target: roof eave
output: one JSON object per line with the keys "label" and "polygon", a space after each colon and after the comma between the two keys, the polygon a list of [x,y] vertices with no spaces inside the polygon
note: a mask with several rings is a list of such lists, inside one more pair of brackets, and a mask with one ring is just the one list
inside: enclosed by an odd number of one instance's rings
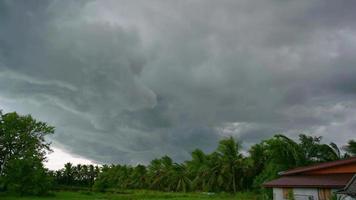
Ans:
{"label": "roof eave", "polygon": [[339,189],[344,187],[344,185],[263,185],[263,187],[268,188],[328,188]]}

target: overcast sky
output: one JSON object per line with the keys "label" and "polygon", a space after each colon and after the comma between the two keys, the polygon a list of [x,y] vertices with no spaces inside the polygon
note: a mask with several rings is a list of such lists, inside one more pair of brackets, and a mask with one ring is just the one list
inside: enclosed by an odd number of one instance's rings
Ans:
{"label": "overcast sky", "polygon": [[307,133],[323,137],[325,142],[334,141],[340,145],[345,144],[347,140],[356,138],[356,0],[149,0],[94,0],[90,1],[54,0],[0,0],[0,109],[32,115],[55,126],[57,131],[51,139],[55,152],[50,159],[51,168],[55,168],[67,161],[106,163],[146,163],[152,159],[166,154],[178,161],[188,159],[191,151],[198,147],[208,152],[215,149],[219,139],[231,135],[241,140],[245,147],[281,132],[295,138],[300,133]]}

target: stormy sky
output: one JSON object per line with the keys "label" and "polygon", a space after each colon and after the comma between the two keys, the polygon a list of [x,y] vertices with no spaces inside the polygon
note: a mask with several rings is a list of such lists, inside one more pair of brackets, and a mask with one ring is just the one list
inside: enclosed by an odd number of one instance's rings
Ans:
{"label": "stormy sky", "polygon": [[57,131],[50,139],[56,149],[100,163],[146,163],[152,159],[166,154],[178,161],[188,159],[191,151],[198,147],[208,152],[216,148],[218,139],[232,135],[242,141],[245,147],[278,133],[284,133],[294,138],[301,132],[323,137],[325,142],[335,141],[340,146],[356,136],[356,0],[350,0],[175,0],[94,0],[90,1],[52,0],[0,0],[0,109],[32,115],[55,126]]}

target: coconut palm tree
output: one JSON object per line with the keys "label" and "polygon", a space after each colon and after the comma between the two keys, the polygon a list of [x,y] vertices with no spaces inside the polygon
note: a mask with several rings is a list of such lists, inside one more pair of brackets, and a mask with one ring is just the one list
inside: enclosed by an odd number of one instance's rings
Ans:
{"label": "coconut palm tree", "polygon": [[89,178],[88,176],[89,182],[89,186],[91,187],[94,183],[95,178],[99,175],[98,174],[95,170],[95,167],[93,165],[89,165],[89,169],[88,174]]}
{"label": "coconut palm tree", "polygon": [[356,156],[356,141],[354,140],[350,140],[345,148],[344,148],[346,152],[353,156]]}
{"label": "coconut palm tree", "polygon": [[64,175],[65,182],[68,186],[69,185],[73,184],[74,180],[74,169],[72,164],[70,163],[66,163],[64,166],[63,177]]}
{"label": "coconut palm tree", "polygon": [[184,164],[180,164],[174,163],[172,168],[171,175],[169,179],[169,186],[172,190],[177,191],[186,192],[191,189],[192,183],[192,182],[189,177],[189,174],[187,168]]}
{"label": "coconut palm tree", "polygon": [[242,168],[242,156],[240,152],[239,153],[240,147],[240,146],[238,142],[236,142],[234,138],[230,137],[230,138],[222,140],[219,143],[218,149],[217,150],[221,157],[222,166],[222,172],[225,176],[227,180],[227,188],[232,188],[233,193],[236,193],[237,189],[240,185],[242,176],[241,172]]}
{"label": "coconut palm tree", "polygon": [[150,179],[151,183],[150,187],[154,189],[165,190],[169,190],[169,183],[168,181],[171,174],[171,171],[173,166],[173,162],[171,158],[167,156],[165,156],[160,159],[156,159],[152,160],[148,168],[149,170],[148,174]]}
{"label": "coconut palm tree", "polygon": [[143,165],[137,165],[133,170],[130,176],[130,180],[131,180],[130,184],[132,188],[139,189],[143,189],[147,187],[147,170],[145,166]]}
{"label": "coconut palm tree", "polygon": [[186,162],[187,167],[189,172],[189,176],[192,181],[192,187],[194,190],[198,190],[202,191],[206,190],[207,185],[209,168],[208,163],[208,157],[202,150],[198,149],[196,149],[191,153],[192,159],[192,160]]}
{"label": "coconut palm tree", "polygon": [[207,175],[207,182],[205,187],[204,190],[211,191],[220,191],[224,188],[225,180],[225,174],[223,174],[223,169],[222,171],[223,165],[220,154],[216,152],[214,152],[208,156],[208,163],[207,170],[208,168]]}

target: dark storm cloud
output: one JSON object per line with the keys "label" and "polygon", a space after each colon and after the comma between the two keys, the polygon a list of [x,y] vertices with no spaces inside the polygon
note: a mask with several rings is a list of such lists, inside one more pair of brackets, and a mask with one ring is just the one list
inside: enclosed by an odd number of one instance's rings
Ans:
{"label": "dark storm cloud", "polygon": [[51,138],[57,147],[102,162],[120,162],[131,163],[146,162],[155,157],[167,154],[180,161],[187,158],[194,148],[201,148],[207,151],[213,150],[219,138],[230,135],[236,136],[244,141],[246,146],[277,133],[284,132],[294,137],[301,132],[310,132],[340,143],[354,137],[353,132],[356,122],[355,106],[356,88],[356,60],[354,54],[356,50],[355,1],[351,0],[336,1],[318,0],[285,1],[271,0],[251,1],[247,0],[231,1],[93,1],[5,1],[0,1],[0,104],[6,111],[15,110],[25,113],[29,113],[56,126],[58,132]]}

